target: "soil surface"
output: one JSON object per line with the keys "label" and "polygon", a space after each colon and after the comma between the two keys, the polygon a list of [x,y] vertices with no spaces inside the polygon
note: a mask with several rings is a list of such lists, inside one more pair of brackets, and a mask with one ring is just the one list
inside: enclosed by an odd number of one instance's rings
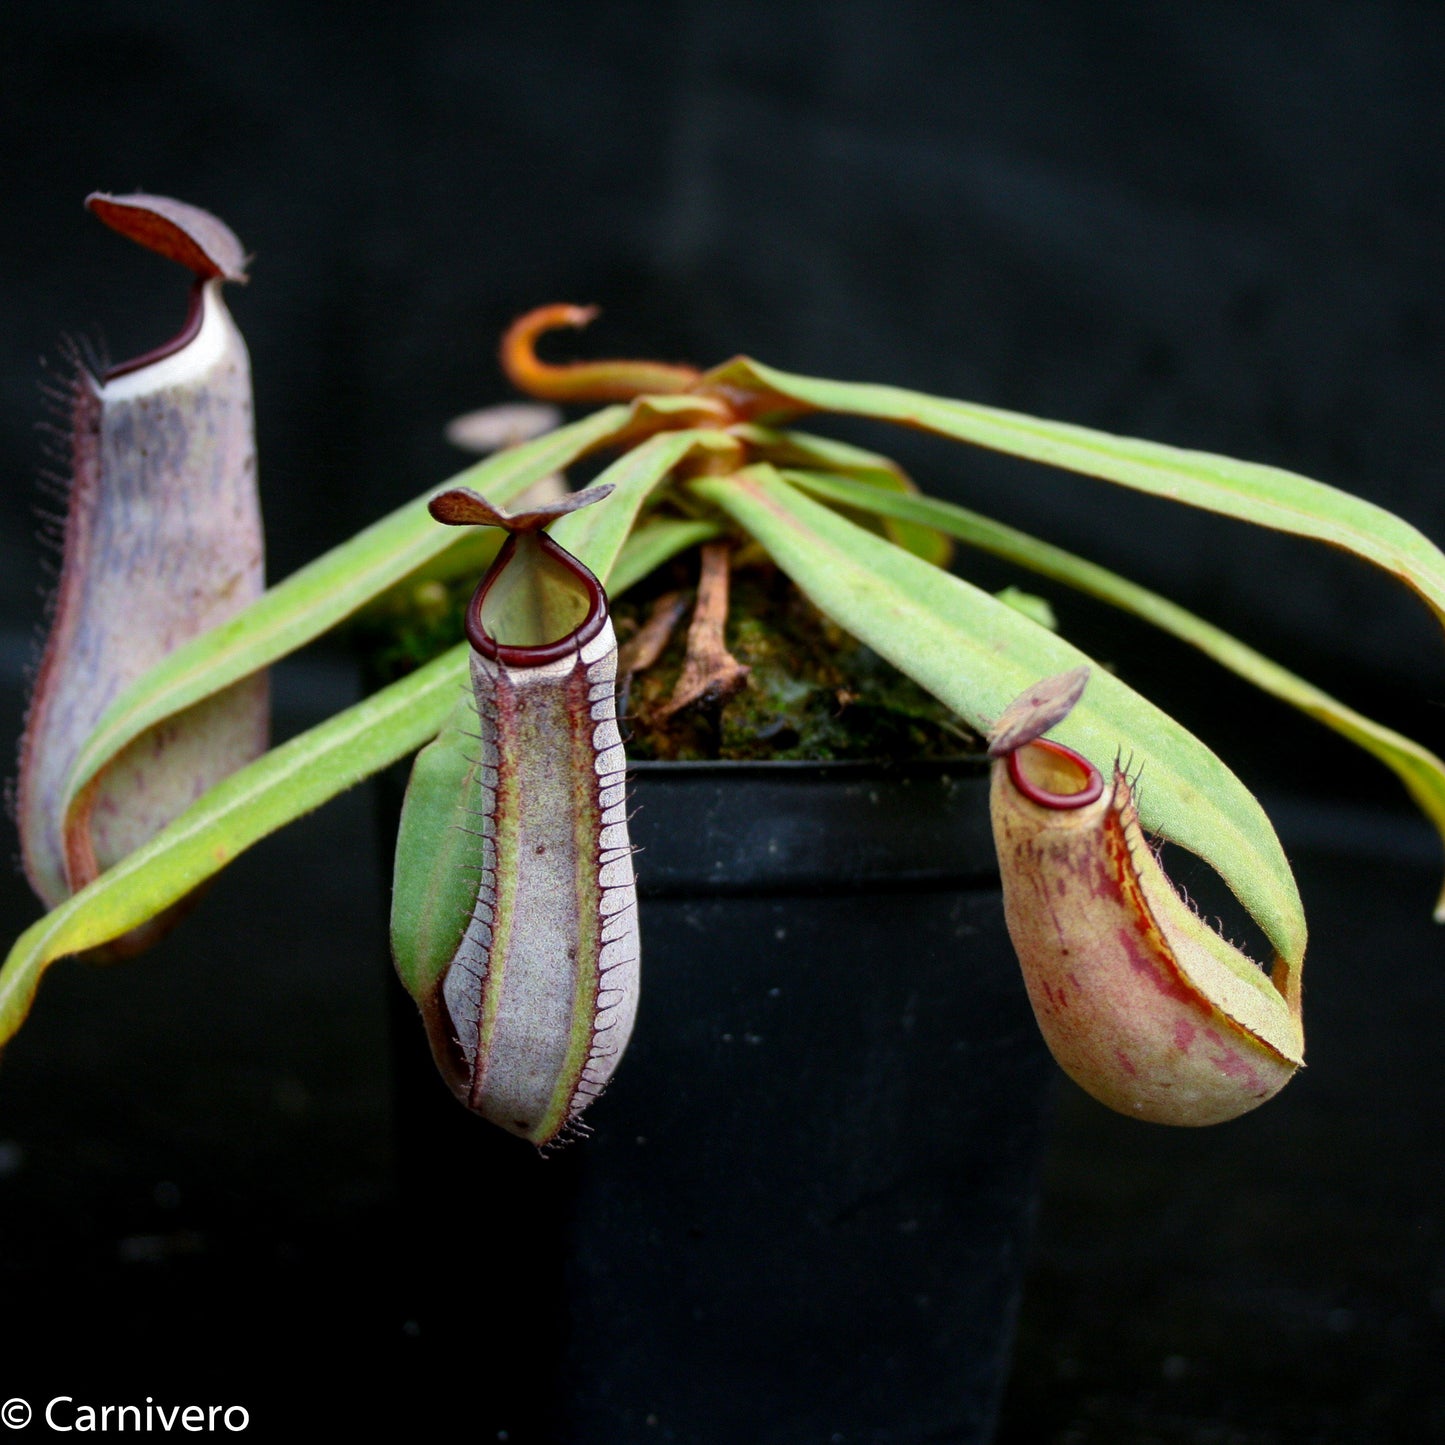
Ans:
{"label": "soil surface", "polygon": [[[666,711],[684,664],[697,563],[686,554],[613,603],[612,617],[622,649],[646,623],[656,599],[682,590],[688,603],[655,663],[620,680],[619,701],[629,756],[635,760],[784,760],[793,761],[947,759],[981,751],[982,743],[966,723],[901,672],[819,613],[771,564],[741,565],[734,570],[725,640],[730,653],[750,670],[746,687],[725,701],[693,705],[669,717]],[[427,582],[385,620],[374,617],[357,633],[380,682],[395,680],[463,639],[462,619],[473,585]]]}

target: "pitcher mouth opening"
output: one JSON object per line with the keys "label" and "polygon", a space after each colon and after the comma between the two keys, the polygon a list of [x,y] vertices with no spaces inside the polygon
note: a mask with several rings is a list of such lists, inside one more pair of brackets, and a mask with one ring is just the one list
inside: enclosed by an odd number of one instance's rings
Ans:
{"label": "pitcher mouth opening", "polygon": [[[510,534],[497,557],[477,588],[466,610],[465,629],[469,644],[480,654],[508,666],[522,668],[542,666],[570,656],[598,635],[608,618],[607,598],[603,587],[593,573],[543,531]],[[495,634],[499,617],[505,617],[505,600],[498,606],[498,588],[506,586],[506,575],[520,548],[537,547],[543,575],[538,581],[567,584],[550,602],[566,615],[556,639],[542,641],[509,642]]]}
{"label": "pitcher mouth opening", "polygon": [[102,386],[152,365],[180,352],[198,336],[205,320],[207,280],[198,277],[190,288],[187,313],[180,331],[168,341],[130,359],[108,367],[100,378]]}
{"label": "pitcher mouth opening", "polygon": [[1009,753],[1007,762],[1010,778],[1021,794],[1039,806],[1054,810],[1068,810],[1082,808],[1097,801],[1103,791],[1102,775],[1087,758],[1061,744],[1045,739],[1038,739]]}

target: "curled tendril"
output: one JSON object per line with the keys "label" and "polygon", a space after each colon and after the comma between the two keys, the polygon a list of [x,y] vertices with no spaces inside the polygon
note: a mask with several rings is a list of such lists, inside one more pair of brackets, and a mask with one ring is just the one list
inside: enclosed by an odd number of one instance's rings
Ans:
{"label": "curled tendril", "polygon": [[558,303],[537,308],[517,319],[504,336],[500,351],[502,369],[516,387],[537,399],[564,402],[624,402],[645,395],[686,393],[701,380],[701,373],[692,367],[643,360],[613,359],[557,365],[541,361],[534,352],[537,339],[553,329],[586,327],[599,313],[598,308]]}

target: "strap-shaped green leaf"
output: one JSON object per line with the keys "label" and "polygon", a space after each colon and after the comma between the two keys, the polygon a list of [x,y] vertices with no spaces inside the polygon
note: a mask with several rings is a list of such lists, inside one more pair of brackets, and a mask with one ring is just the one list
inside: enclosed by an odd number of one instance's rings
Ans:
{"label": "strap-shaped green leaf", "polygon": [[[730,433],[749,444],[751,460],[768,461],[780,469],[789,467],[818,468],[852,477],[889,491],[917,494],[918,489],[906,472],[892,459],[837,440],[794,430],[777,430],[753,424],[740,424],[730,429]],[[950,541],[934,529],[879,512],[884,533],[892,541],[935,565],[947,566],[953,555]]]}
{"label": "strap-shaped green leaf", "polygon": [[[1027,687],[1088,660],[1077,648],[986,593],[894,546],[800,493],[764,464],[725,479],[693,482],[694,491],[744,526],[819,609],[983,730]],[[1307,934],[1297,887],[1273,829],[1256,800],[1214,753],[1173,719],[1096,665],[1087,693],[1058,730],[1059,738],[1107,770],[1120,754],[1141,777],[1140,813],[1146,827],[1198,854],[1217,870],[1292,967],[1301,962]]]}
{"label": "strap-shaped green leaf", "polygon": [[0,1046],[13,1035],[23,1021],[45,969],[58,958],[105,943],[140,925],[182,898],[259,839],[317,807],[364,778],[417,749],[440,729],[465,679],[466,644],[460,644],[416,672],[271,751],[220,783],[158,834],[33,925],[18,939],[0,972]]}
{"label": "strap-shaped green leaf", "polygon": [[548,530],[557,543],[586,564],[600,579],[607,579],[646,500],[688,454],[698,448],[733,447],[721,431],[687,430],[659,433],[615,461],[596,481],[613,486],[610,497],[563,517]]}
{"label": "strap-shaped green leaf", "polygon": [[1283,469],[1155,443],[883,385],[829,381],[793,375],[741,356],[708,374],[706,383],[726,395],[755,392],[761,414],[772,418],[816,410],[863,416],[899,423],[1109,481],[1259,525],[1327,542],[1377,564],[1414,589],[1445,622],[1445,555],[1409,523],[1363,499]]}
{"label": "strap-shaped green leaf", "polygon": [[[929,498],[888,492],[842,476],[788,470],[783,475],[817,497],[929,525],[965,543],[1014,562],[1131,613],[1184,640],[1262,690],[1298,708],[1375,756],[1395,773],[1445,840],[1445,764],[1425,747],[1359,713],[1221,629],[1158,594],[1074,554],[964,508]],[[1445,921],[1445,895],[1443,891],[1436,907],[1436,920]]]}
{"label": "strap-shaped green leaf", "polygon": [[[66,812],[83,789],[126,745],[159,722],[312,641],[398,581],[460,541],[457,533],[434,523],[425,504],[440,488],[433,488],[299,570],[219,628],[213,629],[177,650],[136,682],[109,708],[77,757],[66,790]],[[489,458],[455,476],[447,485],[468,485],[503,504],[616,433],[628,418],[627,408],[615,406]]]}

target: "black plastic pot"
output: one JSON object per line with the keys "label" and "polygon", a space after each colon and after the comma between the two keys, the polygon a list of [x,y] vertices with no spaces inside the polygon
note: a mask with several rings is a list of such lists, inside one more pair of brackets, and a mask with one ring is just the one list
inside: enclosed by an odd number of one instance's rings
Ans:
{"label": "black plastic pot", "polygon": [[398,988],[403,1192],[413,1263],[402,1286],[424,1420],[451,1402],[477,1439],[589,1442],[983,1442],[989,1437],[1006,1364],[1036,1186],[1051,1073],[1002,924],[982,773],[973,767],[726,765],[637,767],[634,826],[643,901],[643,1003],[630,1050],[609,1091],[588,1113],[592,1138],[544,1157],[459,1110],[433,1072],[416,1014]]}

